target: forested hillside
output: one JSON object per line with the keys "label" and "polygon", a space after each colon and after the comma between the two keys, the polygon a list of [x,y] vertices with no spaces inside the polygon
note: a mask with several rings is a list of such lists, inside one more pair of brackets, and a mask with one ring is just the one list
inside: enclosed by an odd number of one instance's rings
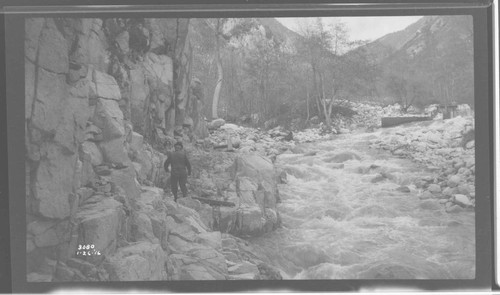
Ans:
{"label": "forested hillside", "polygon": [[[472,19],[465,16],[426,16],[401,31],[389,34],[368,44],[349,39],[349,32],[343,23],[327,25],[316,19],[302,25],[297,33],[290,30],[274,19],[215,19],[193,20],[189,26],[197,61],[193,63],[194,74],[205,87],[204,94],[205,99],[204,114],[208,119],[213,117],[213,100],[217,81],[221,80],[218,116],[230,120],[238,120],[269,128],[279,124],[295,128],[303,126],[313,117],[317,117],[329,126],[336,114],[346,114],[346,110],[339,105],[338,100],[369,101],[385,104],[400,103],[404,112],[411,106],[421,109],[433,103],[443,104],[466,103],[473,107],[473,52]],[[219,79],[216,54],[219,47],[223,79]]]}

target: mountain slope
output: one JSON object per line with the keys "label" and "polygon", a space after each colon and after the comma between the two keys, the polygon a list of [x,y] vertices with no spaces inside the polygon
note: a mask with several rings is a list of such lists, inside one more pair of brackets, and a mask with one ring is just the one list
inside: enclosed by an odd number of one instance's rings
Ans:
{"label": "mountain slope", "polygon": [[455,102],[473,104],[473,53],[472,16],[426,16],[401,31],[389,34],[356,50],[364,50],[373,62],[378,65],[381,70],[379,89],[380,94],[423,105],[430,103],[440,103],[447,104]]}

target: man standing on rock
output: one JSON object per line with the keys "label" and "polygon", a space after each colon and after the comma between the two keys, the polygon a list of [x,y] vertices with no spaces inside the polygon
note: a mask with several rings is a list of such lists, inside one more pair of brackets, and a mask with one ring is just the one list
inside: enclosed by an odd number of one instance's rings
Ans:
{"label": "man standing on rock", "polygon": [[174,151],[167,154],[168,157],[164,164],[164,168],[167,173],[169,172],[169,165],[171,165],[172,170],[170,179],[171,185],[171,190],[174,197],[175,202],[177,202],[178,185],[180,185],[183,197],[187,197],[187,189],[186,185],[187,181],[187,176],[191,175],[191,166],[186,153],[183,149],[183,146],[181,142],[176,142],[174,145]]}

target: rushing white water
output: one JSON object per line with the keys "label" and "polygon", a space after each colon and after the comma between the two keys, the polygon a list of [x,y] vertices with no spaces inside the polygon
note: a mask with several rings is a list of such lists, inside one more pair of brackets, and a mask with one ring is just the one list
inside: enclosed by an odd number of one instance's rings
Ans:
{"label": "rushing white water", "polygon": [[[408,160],[394,157],[382,151],[369,150],[366,142],[375,135],[362,134],[340,136],[337,140],[305,145],[307,151],[318,151],[315,155],[308,156],[292,154],[285,154],[278,157],[277,164],[288,172],[288,183],[279,186],[282,202],[278,205],[284,227],[252,241],[273,264],[281,270],[287,279],[471,279],[475,277],[475,243],[474,214],[473,210],[452,214],[446,213],[439,200],[419,200],[419,190],[411,183],[425,176],[433,176],[431,172]],[[388,176],[378,181],[373,180],[380,175]]]}

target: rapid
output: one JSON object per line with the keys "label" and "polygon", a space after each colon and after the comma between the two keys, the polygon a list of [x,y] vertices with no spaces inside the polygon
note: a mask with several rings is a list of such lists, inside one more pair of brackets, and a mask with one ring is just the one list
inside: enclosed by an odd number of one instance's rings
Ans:
{"label": "rapid", "polygon": [[303,154],[281,154],[276,161],[276,166],[287,172],[287,183],[279,185],[281,201],[278,207],[282,221],[282,227],[261,237],[252,239],[251,243],[275,266],[280,269],[285,279],[471,279],[475,277],[475,215],[472,209],[457,213],[447,213],[441,204],[419,199],[420,190],[414,185],[415,180],[435,177],[432,171],[410,160],[396,157],[383,150],[369,149],[368,141],[381,135],[377,133],[354,133],[339,135],[336,139],[302,145]]}

